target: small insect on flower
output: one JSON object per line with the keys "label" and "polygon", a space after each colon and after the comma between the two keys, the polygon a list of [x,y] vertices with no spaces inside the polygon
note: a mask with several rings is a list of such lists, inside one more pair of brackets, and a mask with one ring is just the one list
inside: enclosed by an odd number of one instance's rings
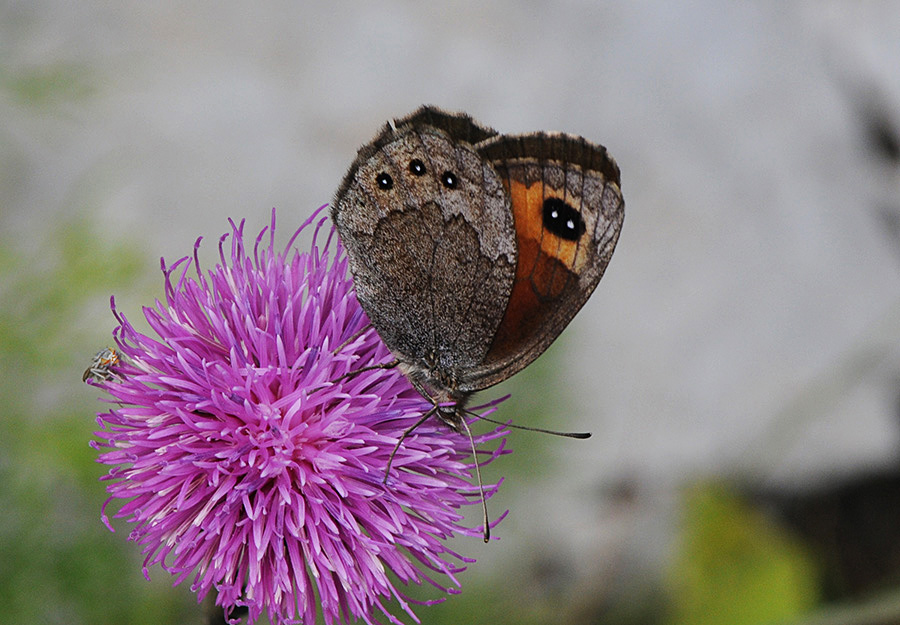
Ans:
{"label": "small insect on flower", "polygon": [[89,367],[84,371],[83,378],[83,382],[87,382],[89,378],[99,382],[105,381],[109,381],[118,376],[110,369],[120,364],[121,360],[120,354],[115,349],[107,347],[97,352],[93,358]]}

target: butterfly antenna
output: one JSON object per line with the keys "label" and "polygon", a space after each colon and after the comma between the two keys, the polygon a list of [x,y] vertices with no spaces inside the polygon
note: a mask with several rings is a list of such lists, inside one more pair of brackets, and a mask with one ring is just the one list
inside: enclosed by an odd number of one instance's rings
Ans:
{"label": "butterfly antenna", "polygon": [[383,483],[386,484],[389,476],[389,472],[395,455],[403,441],[417,428],[436,412],[439,406],[435,405],[429,410],[415,423],[404,431],[395,445],[389,457],[386,468]]}
{"label": "butterfly antenna", "polygon": [[515,429],[543,433],[563,437],[578,439],[587,439],[593,435],[589,432],[565,432],[552,430],[536,427],[529,427],[495,420],[479,414],[470,410],[465,410],[466,413],[479,419],[491,423],[508,427]]}
{"label": "butterfly antenna", "polygon": [[459,419],[464,427],[468,436],[470,442],[471,450],[479,488],[483,514],[483,538],[485,543],[488,543],[490,539],[490,527],[487,507],[485,493],[478,460],[473,436],[469,427],[465,419]]}

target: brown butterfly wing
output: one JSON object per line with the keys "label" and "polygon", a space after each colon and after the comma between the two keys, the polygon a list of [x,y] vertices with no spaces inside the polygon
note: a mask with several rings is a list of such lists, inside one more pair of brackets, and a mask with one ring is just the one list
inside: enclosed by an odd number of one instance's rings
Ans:
{"label": "brown butterfly wing", "polygon": [[[515,271],[516,243],[508,197],[496,170],[478,154],[468,139],[481,140],[493,134],[466,117],[426,106],[410,116],[387,125],[374,141],[361,149],[337,193],[331,215],[348,255],[359,300],[376,330],[395,356],[434,390],[446,390],[460,374],[483,362],[509,299]],[[447,184],[446,173],[452,174],[453,184]]]}
{"label": "brown butterfly wing", "polygon": [[535,133],[521,136],[495,136],[476,146],[480,155],[493,164],[510,196],[516,231],[518,256],[515,279],[508,305],[482,365],[469,372],[462,386],[471,391],[483,389],[506,379],[532,362],[553,342],[587,300],[599,282],[612,256],[624,220],[624,208],[618,167],[603,147],[572,135]]}

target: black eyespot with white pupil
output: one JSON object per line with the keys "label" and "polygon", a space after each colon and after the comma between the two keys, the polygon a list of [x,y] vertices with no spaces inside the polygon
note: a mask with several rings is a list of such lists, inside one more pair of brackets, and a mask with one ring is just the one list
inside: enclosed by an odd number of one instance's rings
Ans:
{"label": "black eyespot with white pupil", "polygon": [[390,190],[393,186],[393,180],[391,176],[386,172],[382,172],[376,176],[376,182],[378,186],[381,190]]}
{"label": "black eyespot with white pupil", "polygon": [[424,164],[421,160],[417,159],[412,159],[409,164],[409,171],[416,176],[421,176],[426,173],[426,169]]}
{"label": "black eyespot with white pupil", "polygon": [[441,181],[444,186],[449,189],[453,189],[457,188],[458,184],[458,178],[454,173],[449,171],[445,171],[441,176]]}
{"label": "black eyespot with white pupil", "polygon": [[543,225],[546,230],[565,240],[576,241],[583,235],[586,229],[586,225],[580,213],[574,208],[559,198],[547,198],[543,204]]}

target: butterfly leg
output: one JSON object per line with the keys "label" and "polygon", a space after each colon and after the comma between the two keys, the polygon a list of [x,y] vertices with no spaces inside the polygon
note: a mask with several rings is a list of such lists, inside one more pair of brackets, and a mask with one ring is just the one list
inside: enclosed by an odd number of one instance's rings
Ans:
{"label": "butterfly leg", "polygon": [[388,459],[383,483],[386,484],[389,476],[389,472],[392,464],[393,459],[400,446],[407,437],[417,428],[436,412],[438,407],[435,405],[430,409],[415,423],[404,431],[395,445]]}

